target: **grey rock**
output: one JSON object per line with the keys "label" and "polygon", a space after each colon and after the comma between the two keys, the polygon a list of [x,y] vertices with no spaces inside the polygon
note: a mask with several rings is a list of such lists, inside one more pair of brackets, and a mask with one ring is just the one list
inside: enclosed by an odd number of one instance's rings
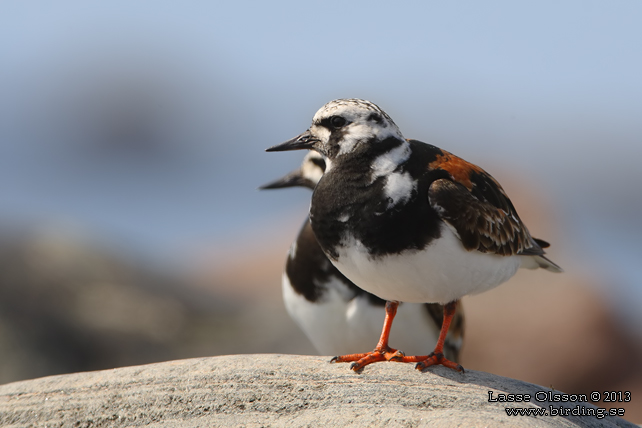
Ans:
{"label": "grey rock", "polygon": [[[45,427],[165,426],[264,427],[274,426],[297,427],[340,426],[344,427],[385,426],[404,427],[443,426],[580,427],[631,427],[636,426],[617,417],[575,416],[507,416],[506,408],[568,408],[588,412],[596,407],[586,402],[537,402],[534,397],[537,392],[560,394],[547,388],[482,372],[467,371],[464,375],[439,366],[419,373],[412,364],[378,363],[367,367],[360,373],[353,373],[347,364],[332,364],[327,357],[264,354],[260,355],[237,355],[181,360],[147,365],[48,377],[0,385],[0,427]],[[531,403],[489,402],[489,390],[495,398],[500,394],[531,394]]]}

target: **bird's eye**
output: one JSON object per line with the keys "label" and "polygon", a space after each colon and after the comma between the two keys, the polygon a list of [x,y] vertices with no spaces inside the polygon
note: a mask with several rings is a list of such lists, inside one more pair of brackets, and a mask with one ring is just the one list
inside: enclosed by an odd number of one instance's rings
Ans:
{"label": "bird's eye", "polygon": [[337,129],[342,127],[346,125],[347,122],[346,119],[340,116],[333,116],[330,120],[330,124],[335,128]]}

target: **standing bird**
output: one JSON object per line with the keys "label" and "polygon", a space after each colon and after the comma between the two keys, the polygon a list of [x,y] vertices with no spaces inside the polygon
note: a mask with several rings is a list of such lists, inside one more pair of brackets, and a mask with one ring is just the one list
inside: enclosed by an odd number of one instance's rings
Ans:
{"label": "standing bird", "polygon": [[[336,269],[324,254],[315,237],[307,218],[296,240],[291,246],[282,279],[283,298],[288,313],[304,332],[321,355],[337,355],[355,352],[376,341],[381,329],[381,316],[384,310],[385,301],[359,288]],[[407,352],[418,354],[430,352],[438,338],[443,318],[443,305],[407,303],[399,306],[393,330],[395,344]],[[260,189],[274,189],[290,187],[305,187],[313,190],[325,170],[325,161],[317,152],[311,151],[304,158],[300,168],[275,181],[265,185]],[[458,362],[463,339],[464,318],[463,312],[459,306],[446,338],[444,350],[446,357]]]}
{"label": "standing bird", "polygon": [[[318,243],[336,268],[359,287],[387,301],[383,331],[374,351],[334,357],[337,362],[353,362],[351,368],[356,371],[375,361],[416,362],[419,370],[438,364],[463,372],[463,367],[445,357],[442,349],[459,299],[468,294],[476,294],[492,289],[512,277],[520,267],[561,272],[561,268],[544,256],[545,242],[532,238],[503,189],[496,180],[481,168],[437,147],[414,140],[406,140],[393,120],[375,104],[361,99],[339,99],[327,103],[314,115],[311,127],[298,136],[266,151],[310,149],[322,154],[327,167],[314,191],[310,208],[310,222]],[[388,345],[390,330],[400,302],[433,302],[445,305],[442,327],[434,351],[428,355],[408,356]]]}

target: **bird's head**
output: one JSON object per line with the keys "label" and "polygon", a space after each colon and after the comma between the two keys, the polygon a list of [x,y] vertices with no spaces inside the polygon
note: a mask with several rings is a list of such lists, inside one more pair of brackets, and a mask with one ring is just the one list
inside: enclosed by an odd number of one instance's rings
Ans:
{"label": "bird's head", "polygon": [[378,142],[393,138],[403,141],[403,137],[399,129],[392,119],[375,104],[365,100],[357,99],[339,99],[329,102],[316,112],[313,118],[312,124],[308,130],[294,138],[278,145],[268,148],[267,151],[281,151],[305,149],[310,149],[318,152],[330,163],[345,155],[366,151]]}

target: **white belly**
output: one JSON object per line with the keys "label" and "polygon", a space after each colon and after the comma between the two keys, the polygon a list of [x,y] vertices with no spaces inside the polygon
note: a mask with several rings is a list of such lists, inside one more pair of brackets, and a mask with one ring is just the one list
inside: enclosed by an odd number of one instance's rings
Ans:
{"label": "white belly", "polygon": [[352,237],[347,237],[338,252],[338,260],[332,262],[344,275],[361,288],[384,299],[420,303],[431,302],[444,304],[459,299],[465,295],[481,293],[495,287],[511,278],[520,266],[520,256],[501,256],[466,250],[458,238],[447,226],[443,225],[440,237],[423,250],[407,251],[402,254],[371,258],[363,244]]}
{"label": "white belly", "polygon": [[[385,316],[384,306],[373,306],[365,295],[348,299],[342,289],[346,285],[336,280],[326,284],[328,291],[319,302],[310,302],[294,291],[285,273],[282,280],[284,302],[288,313],[304,332],[321,355],[341,355],[371,351],[376,345],[380,336]],[[433,350],[439,335],[439,329],[422,304],[405,303],[400,305],[392,327],[390,346],[402,350],[408,355],[427,355]]]}

